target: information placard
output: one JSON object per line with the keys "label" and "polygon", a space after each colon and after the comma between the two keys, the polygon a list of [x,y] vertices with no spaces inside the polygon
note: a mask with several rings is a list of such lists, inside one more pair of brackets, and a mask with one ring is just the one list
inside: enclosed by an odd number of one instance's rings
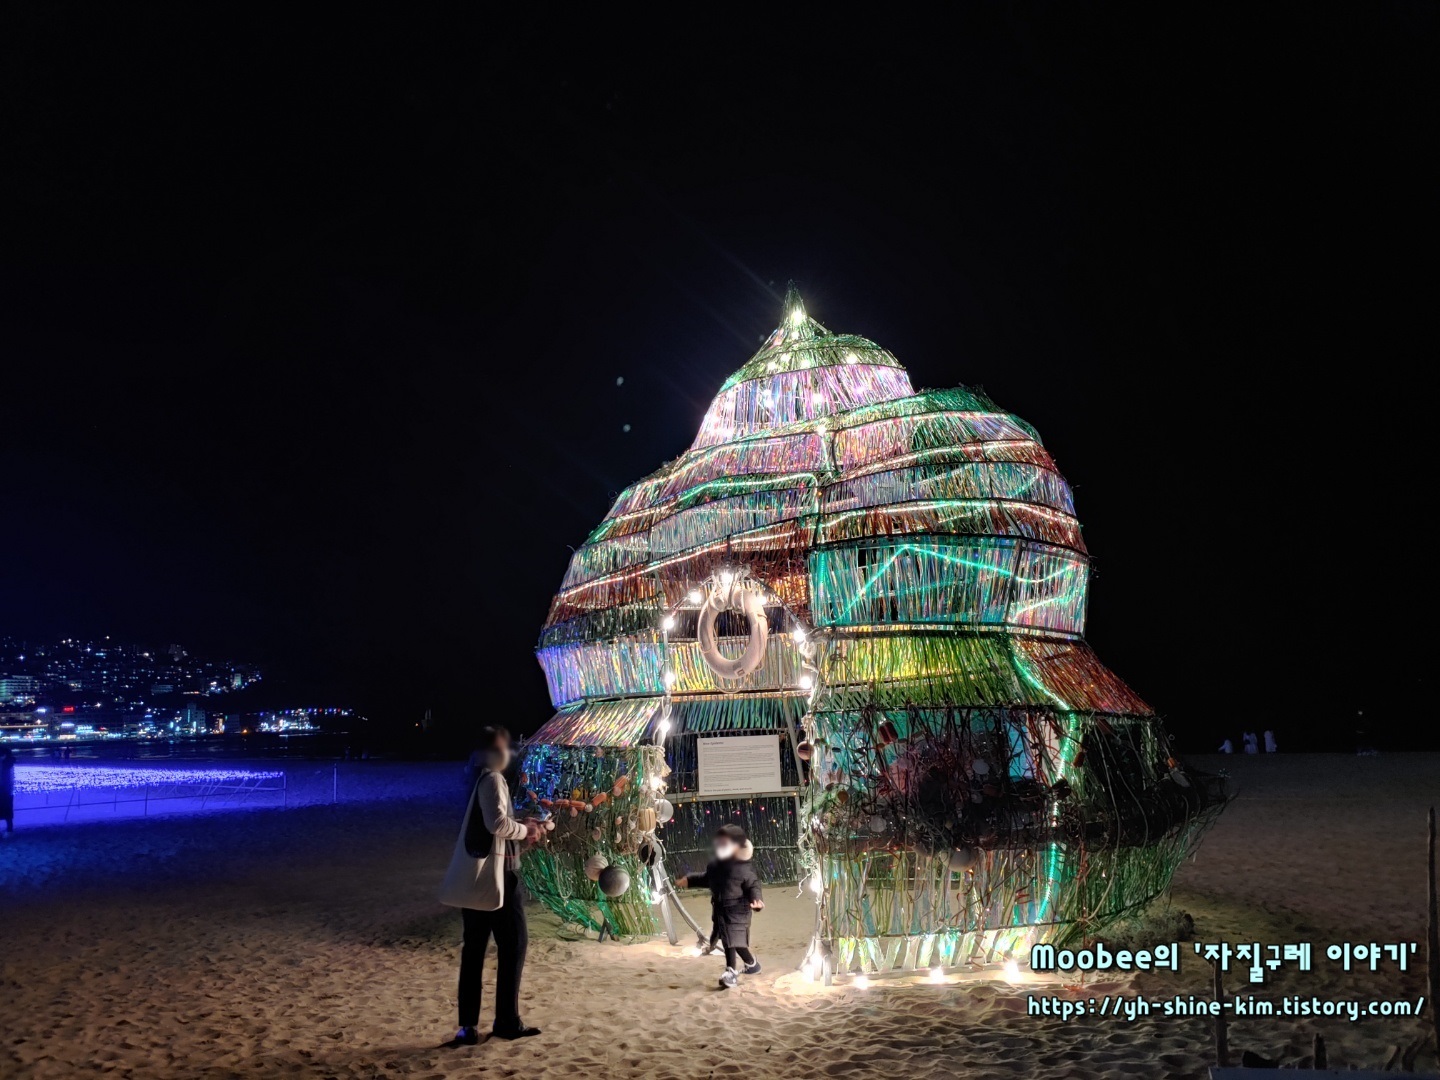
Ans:
{"label": "information placard", "polygon": [[769,735],[704,738],[697,739],[698,793],[701,797],[781,791],[782,785],[778,734]]}

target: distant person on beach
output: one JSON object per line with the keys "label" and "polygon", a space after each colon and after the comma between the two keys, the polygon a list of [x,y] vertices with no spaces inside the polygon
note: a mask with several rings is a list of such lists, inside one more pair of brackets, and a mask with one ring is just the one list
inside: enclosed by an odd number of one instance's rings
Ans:
{"label": "distant person on beach", "polygon": [[7,838],[14,833],[14,790],[16,757],[8,745],[0,746],[0,819],[4,820],[5,830],[3,835]]}
{"label": "distant person on beach", "polygon": [[761,966],[749,948],[749,933],[753,912],[764,908],[761,886],[752,862],[754,849],[741,826],[730,824],[719,827],[714,837],[714,855],[703,872],[682,877],[675,882],[679,888],[704,887],[710,890],[714,925],[725,951],[726,968],[719,985],[727,989],[737,986],[739,974],[753,975],[761,973]]}
{"label": "distant person on beach", "polygon": [[1247,732],[1243,734],[1244,750],[1245,754],[1258,754],[1258,738],[1256,734],[1252,732]]}
{"label": "distant person on beach", "polygon": [[496,942],[497,962],[495,1018],[492,1033],[496,1038],[513,1039],[541,1034],[539,1029],[523,1024],[517,1000],[528,946],[528,932],[518,871],[521,844],[539,839],[540,825],[515,818],[509,788],[504,776],[511,759],[511,738],[505,728],[487,727],[482,731],[479,751],[482,767],[471,794],[459,836],[440,893],[441,903],[461,909],[464,931],[458,989],[458,1030],[450,1046],[478,1044],[484,958],[492,935]]}
{"label": "distant person on beach", "polygon": [[1223,754],[1233,754],[1234,748],[1232,740],[1226,737],[1219,748],[1219,752]]}
{"label": "distant person on beach", "polygon": [[1276,739],[1273,730],[1267,729],[1263,734],[1264,747],[1265,753],[1269,754],[1276,753],[1278,749]]}

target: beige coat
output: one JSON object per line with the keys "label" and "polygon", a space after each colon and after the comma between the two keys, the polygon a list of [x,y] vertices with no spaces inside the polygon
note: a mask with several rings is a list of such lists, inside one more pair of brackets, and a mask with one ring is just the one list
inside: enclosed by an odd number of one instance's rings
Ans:
{"label": "beige coat", "polygon": [[[504,902],[504,865],[512,844],[524,840],[527,834],[526,824],[514,818],[508,786],[502,775],[486,771],[479,782],[478,797],[470,800],[439,896],[440,902],[445,905],[484,911],[498,910]],[[495,836],[490,854],[482,859],[467,854],[464,840],[470,816],[478,804],[486,827]]]}

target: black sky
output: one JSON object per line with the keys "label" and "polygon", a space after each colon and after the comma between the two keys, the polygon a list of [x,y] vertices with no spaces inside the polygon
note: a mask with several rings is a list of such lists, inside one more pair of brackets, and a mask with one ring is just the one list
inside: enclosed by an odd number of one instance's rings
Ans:
{"label": "black sky", "polygon": [[260,658],[283,686],[344,699],[398,724],[431,706],[452,728],[497,717],[525,731],[549,706],[530,650],[567,560],[620,488],[686,448],[708,400],[778,319],[778,294],[793,276],[821,322],[876,339],[901,357],[917,386],[975,384],[1036,425],[1073,485],[1095,564],[1089,635],[1103,657],[1199,749],[1240,726],[1276,726],[1291,744],[1344,742],[1361,707],[1398,742],[1427,741],[1432,579],[1425,512],[1435,334],[1437,5],[1372,3],[1334,6],[974,5],[941,23],[855,24],[830,15],[792,24],[717,8],[667,26],[610,15],[582,25],[554,10],[498,21],[491,8],[459,14],[334,10],[307,26],[290,9],[9,6],[0,27],[0,467],[0,633],[113,634]]}

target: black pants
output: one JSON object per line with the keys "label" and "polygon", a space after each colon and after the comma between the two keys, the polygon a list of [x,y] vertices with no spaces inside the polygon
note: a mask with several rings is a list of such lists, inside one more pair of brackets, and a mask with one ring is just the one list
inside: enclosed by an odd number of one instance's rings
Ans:
{"label": "black pants", "polygon": [[754,956],[748,947],[725,947],[726,966],[737,971],[741,970],[742,965],[739,961],[748,966],[755,962]]}
{"label": "black pants", "polygon": [[496,942],[497,963],[495,1027],[502,1030],[518,1027],[520,1023],[518,1000],[522,972],[528,947],[528,929],[524,912],[522,890],[516,876],[507,872],[504,876],[504,901],[501,908],[493,911],[462,909],[464,935],[458,989],[458,1022],[461,1027],[478,1027],[482,994],[482,971],[485,956],[492,934]]}

